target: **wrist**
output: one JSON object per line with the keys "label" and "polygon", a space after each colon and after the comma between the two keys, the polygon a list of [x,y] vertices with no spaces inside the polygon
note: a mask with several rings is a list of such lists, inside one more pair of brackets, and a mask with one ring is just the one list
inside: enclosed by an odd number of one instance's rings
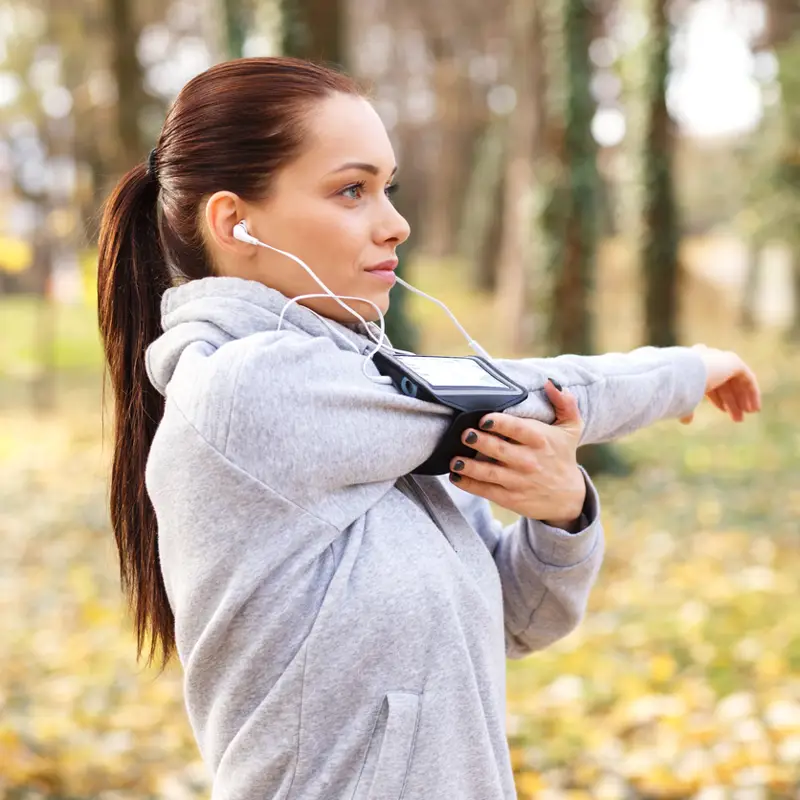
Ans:
{"label": "wrist", "polygon": [[565,532],[574,534],[582,530],[585,526],[583,514],[580,514],[578,517],[572,520],[541,520],[544,524],[552,528],[565,531]]}
{"label": "wrist", "polygon": [[581,471],[577,470],[577,482],[574,498],[570,503],[568,508],[565,508],[566,513],[558,518],[551,518],[541,521],[545,524],[551,527],[561,529],[567,532],[572,533],[578,532],[584,525],[584,508],[586,503],[587,491],[586,482]]}

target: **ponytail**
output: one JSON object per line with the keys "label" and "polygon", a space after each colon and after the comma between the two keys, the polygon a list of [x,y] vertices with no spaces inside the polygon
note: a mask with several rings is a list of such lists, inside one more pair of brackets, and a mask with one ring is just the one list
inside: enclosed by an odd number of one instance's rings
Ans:
{"label": "ponytail", "polygon": [[157,212],[159,182],[142,163],[129,171],[120,181],[105,205],[99,238],[98,287],[98,319],[106,360],[106,377],[110,377],[114,398],[114,442],[110,492],[110,518],[119,554],[121,583],[134,616],[138,660],[150,635],[149,665],[160,647],[164,667],[175,650],[174,620],[160,569],[156,516],[145,487],[145,470],[148,454],[164,409],[164,398],[151,384],[145,370],[145,349],[160,335],[160,307],[162,295],[171,282],[159,236]]}
{"label": "ponytail", "polygon": [[145,349],[161,334],[161,296],[172,282],[185,282],[215,275],[212,260],[205,246],[200,211],[207,197],[223,188],[250,202],[266,198],[276,175],[308,146],[306,116],[314,104],[336,93],[364,96],[359,86],[349,76],[309,61],[280,57],[235,59],[216,65],[194,77],[182,89],[169,110],[148,165],[136,166],[121,179],[105,206],[99,238],[98,317],[115,404],[115,425],[110,497],[110,517],[119,553],[121,581],[135,618],[138,658],[150,638],[149,663],[161,649],[165,666],[175,649],[174,620],[161,573],[155,512],[145,488],[145,467],[155,433],[163,414],[164,399],[151,384],[145,368]]}

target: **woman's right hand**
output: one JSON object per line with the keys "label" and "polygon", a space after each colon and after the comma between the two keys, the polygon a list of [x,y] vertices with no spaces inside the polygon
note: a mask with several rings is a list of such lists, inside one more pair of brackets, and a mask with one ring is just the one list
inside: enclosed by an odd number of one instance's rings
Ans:
{"label": "woman's right hand", "polygon": [[[692,347],[703,359],[707,372],[705,395],[720,410],[730,415],[733,421],[739,422],[743,421],[745,413],[754,413],[761,410],[761,395],[757,379],[754,373],[738,355],[731,351],[724,351],[698,344]],[[683,424],[689,424],[694,417],[694,413],[680,419]]]}

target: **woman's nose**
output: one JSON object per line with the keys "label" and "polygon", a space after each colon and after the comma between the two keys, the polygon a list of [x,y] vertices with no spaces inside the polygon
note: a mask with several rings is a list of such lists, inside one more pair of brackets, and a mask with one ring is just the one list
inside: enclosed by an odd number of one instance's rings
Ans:
{"label": "woman's nose", "polygon": [[383,221],[378,238],[381,243],[391,241],[401,245],[407,239],[410,234],[410,227],[407,221],[400,213],[395,206],[390,204],[390,208],[386,217]]}

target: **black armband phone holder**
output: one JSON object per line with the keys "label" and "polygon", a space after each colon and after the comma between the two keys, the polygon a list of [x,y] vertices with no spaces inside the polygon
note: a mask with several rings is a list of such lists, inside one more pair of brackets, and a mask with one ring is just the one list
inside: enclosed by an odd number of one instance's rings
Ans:
{"label": "black armband phone holder", "polygon": [[374,354],[374,362],[380,373],[391,378],[393,384],[402,394],[451,408],[454,412],[449,426],[432,455],[411,473],[421,475],[437,475],[449,473],[451,460],[458,456],[474,458],[477,452],[462,441],[463,432],[470,427],[478,427],[481,419],[487,413],[502,411],[525,400],[528,395],[527,389],[512,380],[490,362],[478,356],[455,357],[390,354],[381,350]]}

